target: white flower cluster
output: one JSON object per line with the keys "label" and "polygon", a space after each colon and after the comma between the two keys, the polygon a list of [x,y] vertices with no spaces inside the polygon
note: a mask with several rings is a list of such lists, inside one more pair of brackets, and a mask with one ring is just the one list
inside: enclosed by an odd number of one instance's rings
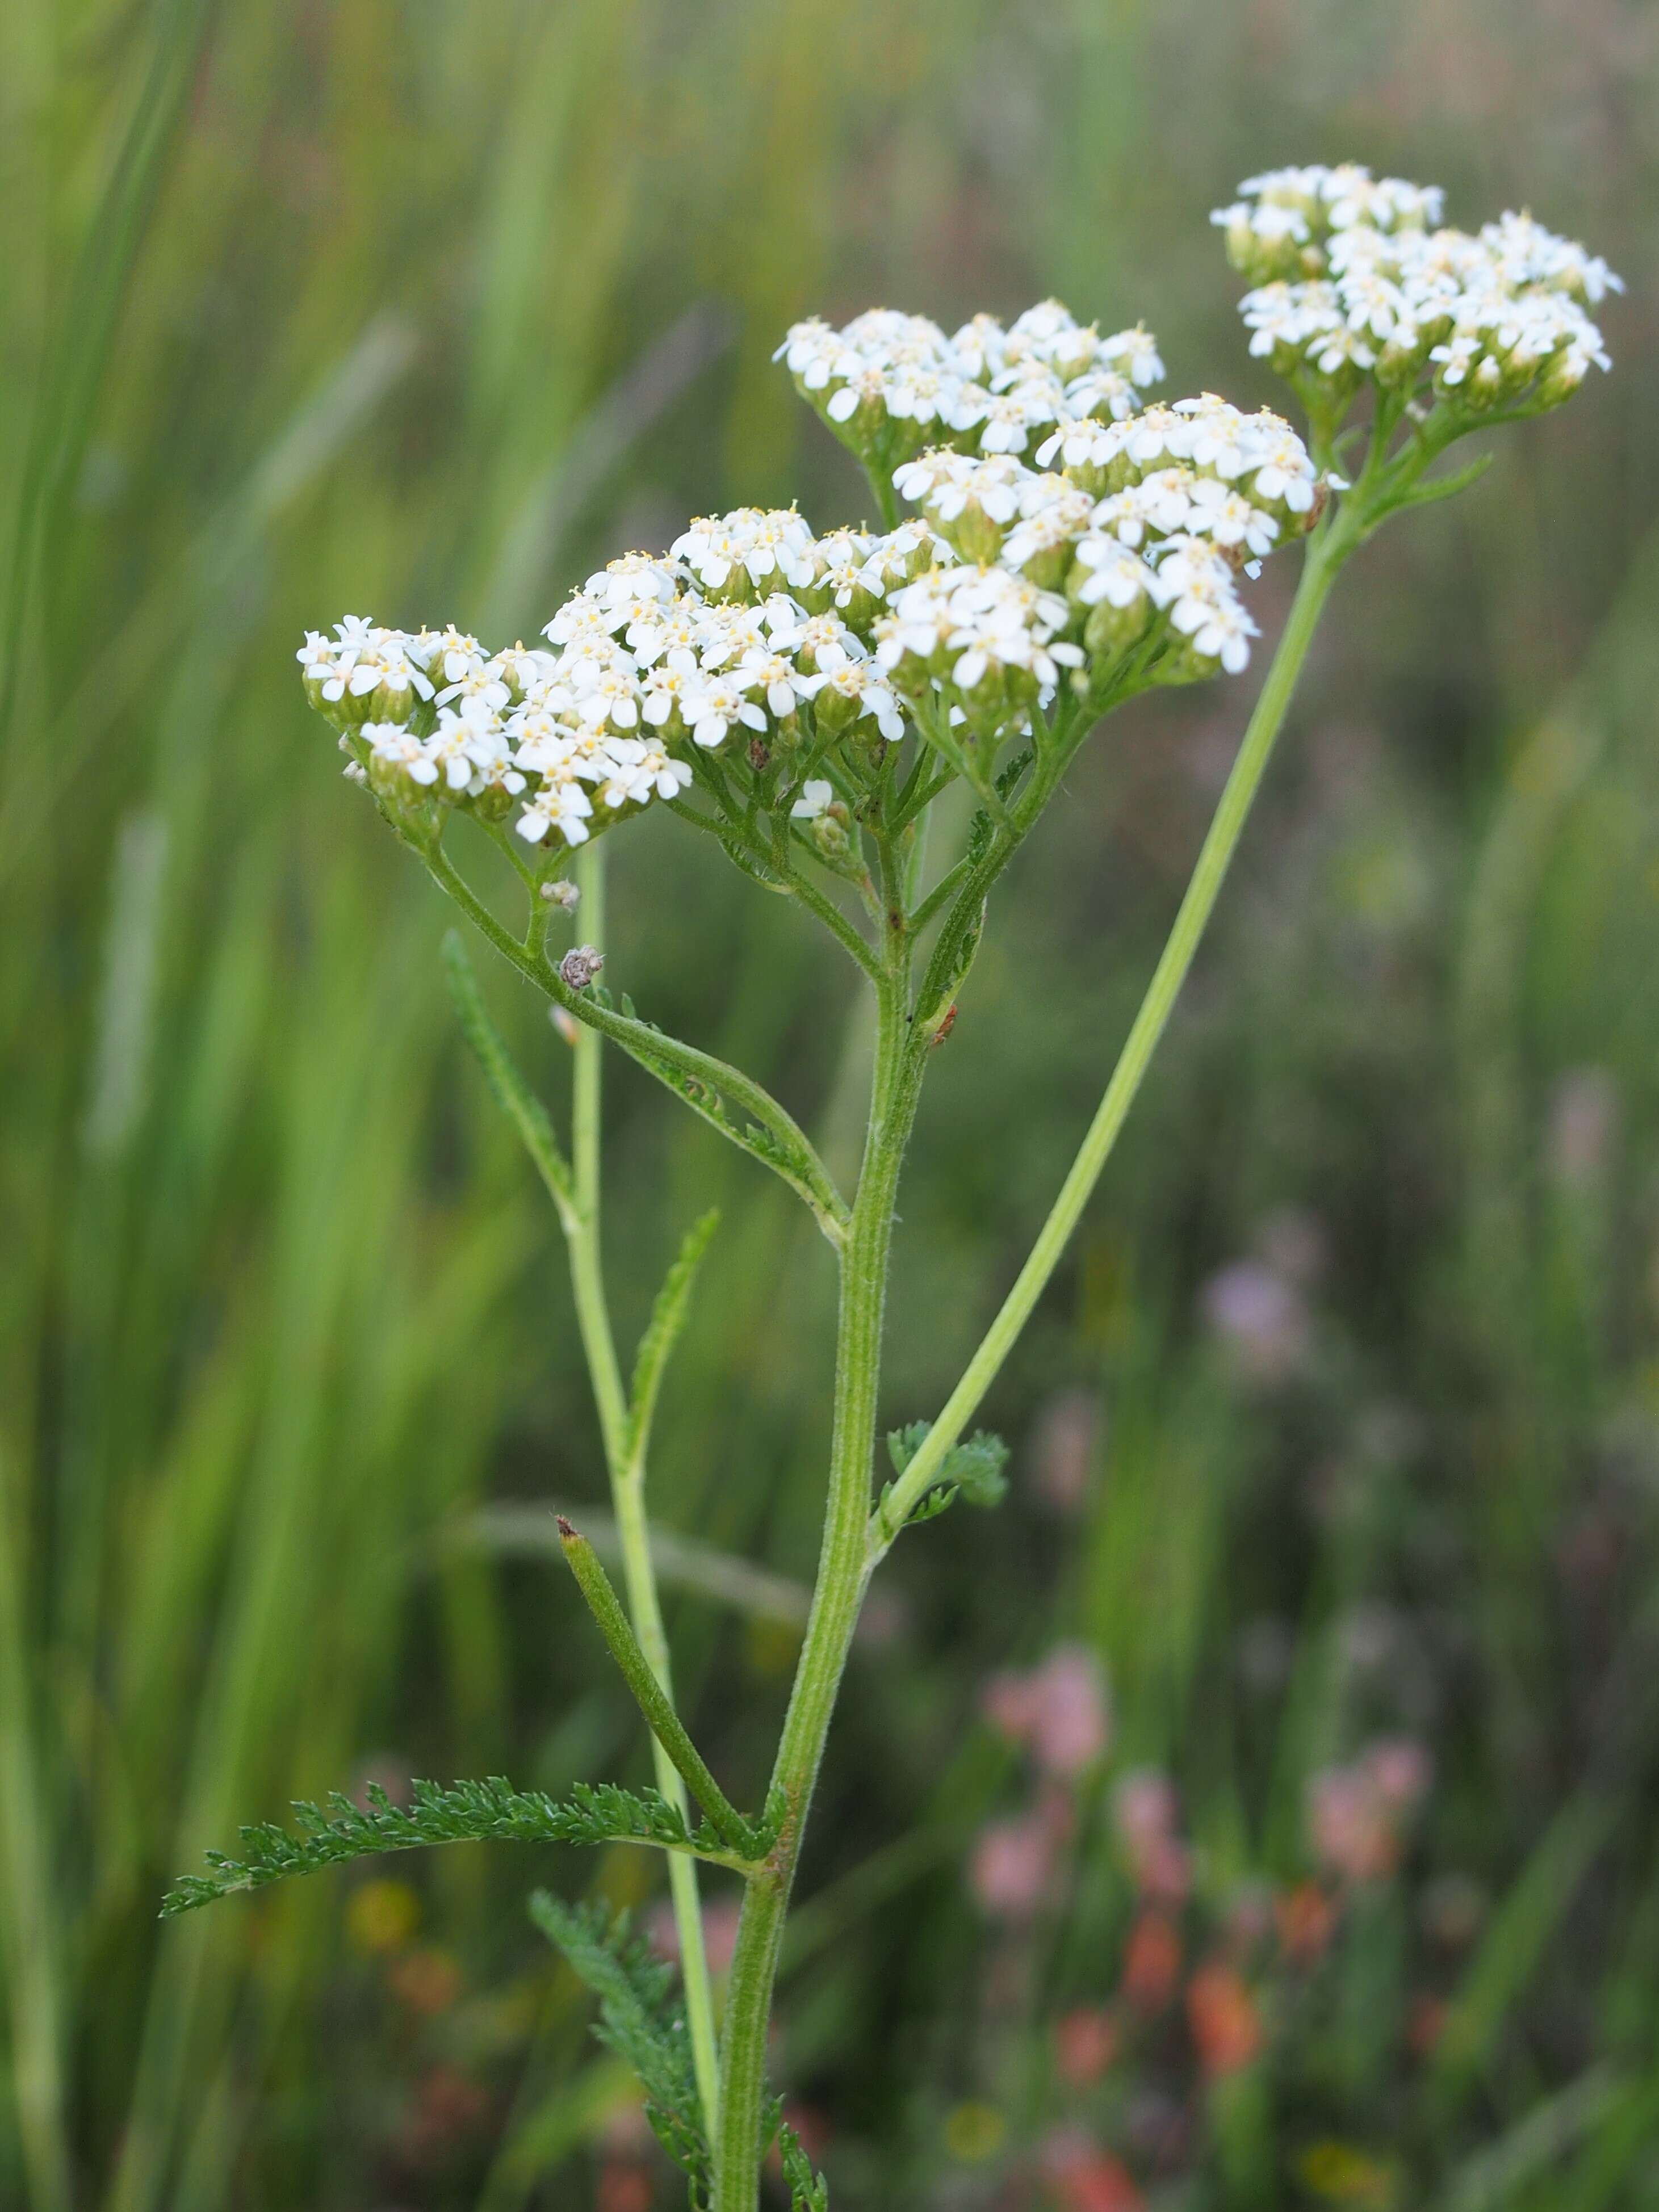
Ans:
{"label": "white flower cluster", "polygon": [[499,820],[522,801],[515,828],[532,845],[556,831],[572,846],[627,809],[679,794],[694,781],[690,754],[740,741],[767,749],[803,743],[802,709],[811,708],[812,732],[880,747],[903,736],[902,709],[872,653],[870,628],[878,611],[913,574],[952,556],[925,526],[913,522],[882,537],[843,532],[817,541],[796,512],[745,510],[694,523],[665,561],[631,554],[590,578],[545,627],[550,650],[518,646],[495,654],[459,631],[403,633],[349,617],[331,639],[313,632],[299,652],[308,696],[339,729],[355,772],[389,799],[442,798]]}
{"label": "white flower cluster", "polygon": [[1231,261],[1255,284],[1241,306],[1253,351],[1287,377],[1310,372],[1346,397],[1366,377],[1407,391],[1430,379],[1437,392],[1477,410],[1522,402],[1551,406],[1571,394],[1592,366],[1610,366],[1600,331],[1585,310],[1623,286],[1604,261],[1520,214],[1508,213],[1474,234],[1440,226],[1442,191],[1349,166],[1283,168],[1245,180],[1237,201],[1212,216],[1224,229]]}
{"label": "white flower cluster", "polygon": [[927,447],[948,443],[964,453],[1021,455],[1059,424],[1085,419],[1118,420],[1135,411],[1138,389],[1161,380],[1164,371],[1154,339],[1140,326],[1103,336],[1096,325],[1080,326],[1060,302],[1049,301],[1027,310],[1006,328],[990,315],[978,315],[951,336],[927,318],[873,309],[839,330],[817,317],[794,325],[774,357],[784,362],[801,393],[843,441],[874,466],[889,471]]}
{"label": "white flower cluster", "polygon": [[1238,596],[1237,574],[1315,521],[1325,494],[1302,441],[1281,418],[1266,412],[1249,416],[1211,394],[1107,422],[1074,423],[1052,432],[1036,458],[1061,464],[1058,471],[1036,471],[1008,455],[975,456],[939,447],[902,465],[894,483],[969,566],[937,571],[905,587],[875,628],[878,658],[898,691],[918,701],[948,686],[951,712],[980,735],[1019,727],[1033,705],[1048,708],[1066,668],[1086,695],[1167,617],[1162,656],[1147,663],[1148,679],[1174,681],[1244,667],[1255,628]]}

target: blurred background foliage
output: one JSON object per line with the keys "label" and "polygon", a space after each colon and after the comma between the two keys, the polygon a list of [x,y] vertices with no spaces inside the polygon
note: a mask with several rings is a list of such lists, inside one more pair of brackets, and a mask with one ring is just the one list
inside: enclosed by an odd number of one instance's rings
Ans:
{"label": "blurred background foliage", "polygon": [[[793,317],[897,304],[948,322],[1059,291],[1085,319],[1146,317],[1176,387],[1273,397],[1247,358],[1207,222],[1237,178],[1260,165],[1352,156],[1448,185],[1454,221],[1526,205],[1606,252],[1632,283],[1605,319],[1618,374],[1503,444],[1478,491],[1389,535],[1345,584],[1208,950],[1085,1233],[988,1410],[1015,1445],[1016,1504],[910,1540],[884,1572],[850,1680],[805,1872],[777,2067],[839,2204],[1196,2208],[1659,2203],[1659,20],[1640,0],[15,0],[0,14],[0,2203],[63,2212],[593,2205],[625,2212],[672,2202],[577,1992],[538,1947],[521,1896],[533,1876],[655,1907],[660,1870],[471,1848],[328,1879],[168,1927],[155,1905],[173,1872],[295,1795],[461,1772],[643,1774],[645,1749],[585,1623],[538,1549],[550,1502],[602,1493],[554,1224],[458,1048],[435,950],[446,919],[371,817],[299,697],[293,648],[343,610],[527,635],[591,567],[693,512],[798,491],[821,527],[860,512],[860,487],[768,356]],[[970,1347],[1057,1182],[1140,989],[1239,731],[1247,686],[1146,702],[1079,766],[1070,799],[999,897],[998,927],[941,1059],[905,1192],[890,1369],[895,1421],[927,1413]],[[764,1565],[751,1588],[682,1561],[673,1627],[700,1732],[735,1785],[763,1774],[792,1656],[820,1496],[830,1285],[822,1250],[769,1187],[627,1067],[612,1077],[609,1237],[626,1329],[692,1213],[717,1199],[725,1221],[671,1388],[653,1510],[665,1526]],[[844,1158],[855,1132],[861,1030],[839,968],[796,918],[651,820],[615,842],[611,967],[653,1016],[770,1079]],[[564,1049],[533,1007],[492,978],[499,1016],[556,1099]]]}

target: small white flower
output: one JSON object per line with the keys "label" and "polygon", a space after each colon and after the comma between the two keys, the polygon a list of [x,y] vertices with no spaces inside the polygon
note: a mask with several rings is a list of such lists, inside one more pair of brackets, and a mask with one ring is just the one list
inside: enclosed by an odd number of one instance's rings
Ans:
{"label": "small white flower", "polygon": [[589,834],[586,823],[592,812],[592,802],[578,783],[566,782],[547,787],[538,793],[515,826],[518,836],[532,844],[543,843],[551,829],[557,828],[568,845],[574,846],[587,840]]}
{"label": "small white flower", "polygon": [[1166,373],[1155,338],[1141,324],[1131,329],[1121,331],[1103,338],[1098,348],[1102,360],[1119,368],[1133,386],[1143,386],[1162,381]]}
{"label": "small white flower", "polygon": [[731,678],[735,688],[750,695],[761,694],[772,715],[781,720],[794,714],[800,703],[811,698],[820,679],[804,674],[781,653],[752,650],[738,663]]}
{"label": "small white flower", "polygon": [[704,679],[684,699],[682,711],[694,742],[708,750],[722,744],[735,724],[764,733],[767,727],[766,714],[731,682],[717,678]]}
{"label": "small white flower", "polygon": [[825,812],[834,799],[834,787],[828,780],[809,779],[803,786],[800,796],[791,807],[792,817],[810,822],[817,820]]}

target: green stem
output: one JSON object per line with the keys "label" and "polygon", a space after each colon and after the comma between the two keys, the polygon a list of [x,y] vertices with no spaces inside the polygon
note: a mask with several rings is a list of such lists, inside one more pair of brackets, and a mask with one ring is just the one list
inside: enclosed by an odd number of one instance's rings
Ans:
{"label": "green stem", "polygon": [[777,1844],[746,1889],[728,1989],[722,2057],[720,2129],[716,2145],[714,2212],[756,2212],[759,2194],[768,2026],[785,1917],[811,1798],[862,1597],[887,1265],[899,1176],[927,1056],[908,1048],[909,940],[901,936],[892,945],[878,993],[874,1075],[864,1159],[842,1262],[829,1495],[813,1601],[773,1776],[786,1808]]}
{"label": "green stem", "polygon": [[[672,1707],[672,1671],[645,1512],[643,1458],[628,1452],[628,1407],[603,1279],[600,1234],[601,1036],[580,1025],[574,1034],[572,1152],[576,1206],[574,1223],[567,1229],[571,1275],[579,1328],[592,1383],[607,1464],[629,1613],[644,1656]],[[719,2100],[718,2039],[695,1862],[674,1853],[668,1861],[671,1896],[679,1942],[689,2036],[700,2099],[711,2139],[717,2124]],[[583,924],[595,942],[604,941],[604,854],[592,848],[579,856],[576,871]],[[656,1785],[684,1813],[688,1797],[678,1771],[659,1741],[652,1739]]]}
{"label": "green stem", "polygon": [[1171,932],[1091,1125],[1051,1211],[1016,1282],[922,1445],[890,1493],[885,1510],[870,1523],[868,1558],[872,1566],[885,1553],[975,1413],[1054,1271],[1127,1117],[1202,938],[1275,743],[1327,597],[1341,564],[1364,532],[1358,514],[1343,511],[1334,526],[1311,540],[1293,607]]}

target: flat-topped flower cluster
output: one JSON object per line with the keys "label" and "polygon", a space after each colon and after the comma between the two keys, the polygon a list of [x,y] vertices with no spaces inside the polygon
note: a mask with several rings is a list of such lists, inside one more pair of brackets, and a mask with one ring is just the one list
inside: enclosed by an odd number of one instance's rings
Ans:
{"label": "flat-topped flower cluster", "polygon": [[1102,336],[1096,325],[1080,326],[1062,303],[1050,300],[1025,311],[1007,328],[988,313],[977,315],[951,336],[928,318],[882,309],[869,311],[839,330],[817,317],[793,325],[777,351],[800,392],[842,441],[873,465],[890,470],[929,445],[948,442],[966,453],[1023,455],[1060,424],[1085,418],[1123,419],[1137,410],[1139,389],[1161,380],[1164,373],[1154,338],[1140,325]]}
{"label": "flat-topped flower cluster", "polygon": [[[574,845],[655,799],[682,805],[695,784],[724,812],[764,813],[830,858],[888,750],[912,732],[985,793],[998,747],[1065,707],[1097,714],[1139,689],[1242,670],[1255,631],[1238,585],[1273,550],[1314,528],[1339,477],[1318,467],[1291,424],[1268,410],[1248,415],[1211,394],[1159,405],[1143,398],[1164,367],[1144,325],[1103,335],[1050,299],[1005,325],[980,314],[950,335],[927,318],[876,309],[838,329],[817,317],[793,325],[778,351],[803,395],[866,465],[891,526],[815,533],[799,511],[748,508],[695,520],[663,557],[633,554],[592,576],[544,627],[545,644],[495,652],[454,629],[406,634],[353,617],[301,648],[308,696],[339,731],[354,775],[410,829],[458,807],[516,830],[524,847]],[[1253,288],[1242,304],[1253,349],[1296,384],[1328,455],[1349,403],[1368,386],[1385,436],[1408,417],[1427,455],[1501,410],[1530,412],[1563,399],[1607,354],[1585,309],[1620,285],[1606,264],[1522,216],[1507,215],[1473,235],[1440,227],[1441,192],[1351,166],[1285,168],[1249,179],[1216,220]],[[921,513],[896,521],[899,498]]]}
{"label": "flat-topped flower cluster", "polygon": [[1442,191],[1349,166],[1282,168],[1246,180],[1235,204],[1214,212],[1233,264],[1256,285],[1241,304],[1254,352],[1290,379],[1310,374],[1350,395],[1364,378],[1407,392],[1425,386],[1474,410],[1553,405],[1571,394],[1591,368],[1610,366],[1600,331],[1585,310],[1623,286],[1604,261],[1521,214],[1507,213],[1473,234],[1441,226]]}
{"label": "flat-topped flower cluster", "polygon": [[[389,802],[461,804],[494,821],[518,809],[514,827],[526,843],[575,842],[653,798],[676,800],[696,781],[699,756],[718,756],[739,781],[769,767],[779,801],[811,780],[861,787],[872,760],[906,734],[905,707],[949,757],[953,732],[985,755],[1052,708],[1062,684],[1098,703],[1133,658],[1139,682],[1182,682],[1244,666],[1255,628],[1239,597],[1236,573],[1311,522],[1322,493],[1305,449],[1283,421],[1208,397],[1053,429],[1043,452],[1060,466],[1037,471],[1012,456],[934,447],[899,466],[895,486],[923,513],[883,533],[842,529],[817,538],[797,511],[745,509],[695,521],[663,558],[631,554],[591,577],[545,626],[546,645],[495,653],[455,629],[407,634],[353,617],[300,649],[309,696],[339,729],[355,774]],[[1036,313],[1049,333],[1076,325],[1052,302]]]}

